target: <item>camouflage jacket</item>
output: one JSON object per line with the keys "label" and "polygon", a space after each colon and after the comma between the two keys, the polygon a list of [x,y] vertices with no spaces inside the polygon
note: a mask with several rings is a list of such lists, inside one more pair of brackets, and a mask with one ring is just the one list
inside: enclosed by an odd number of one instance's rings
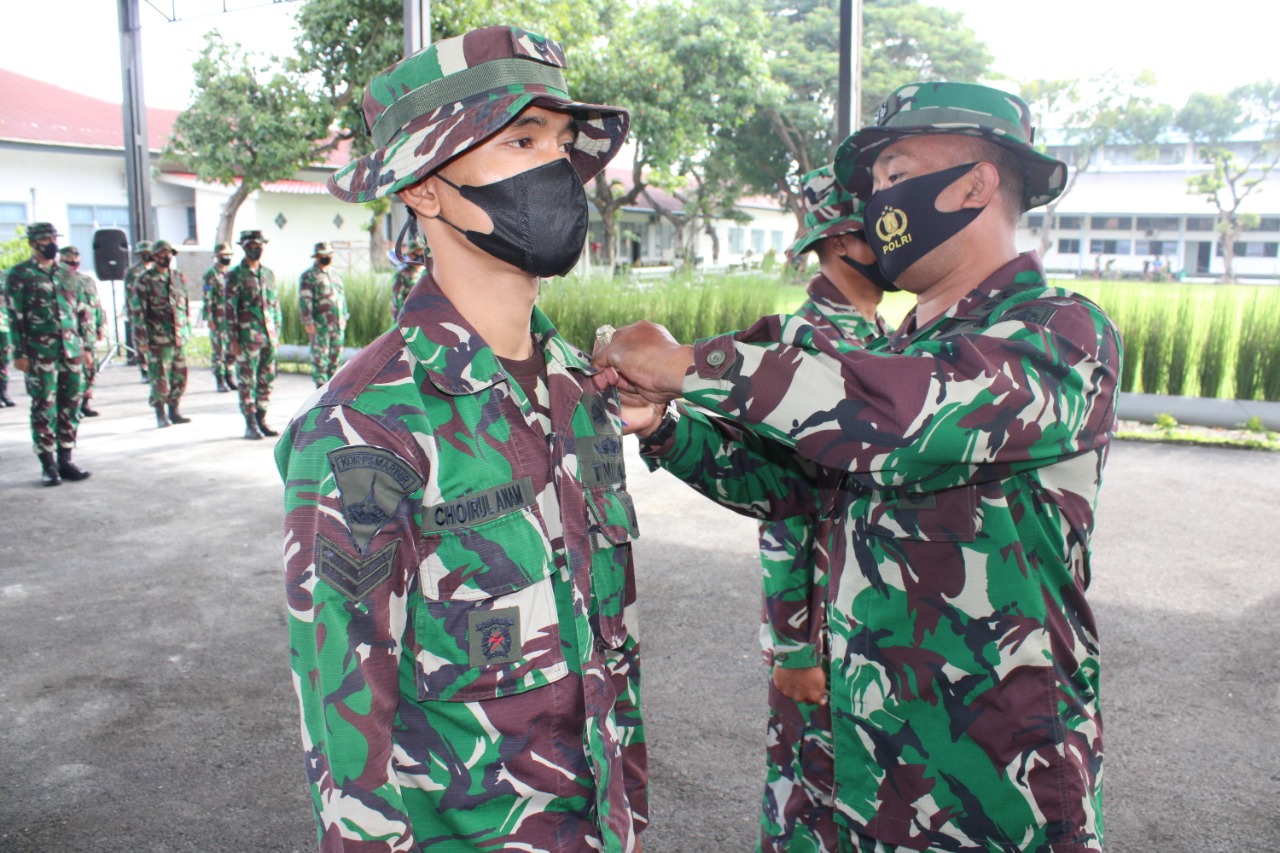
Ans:
{"label": "camouflage jacket", "polygon": [[638,531],[624,476],[618,399],[591,390],[589,357],[564,341],[536,308],[531,331],[546,356],[550,431],[494,354],[428,277],[391,330],[345,365],[288,427],[275,452],[285,487],[285,561],[292,664],[302,715],[308,773],[322,850],[429,850],[630,851],[645,820],[647,772],[640,709],[631,543]]}
{"label": "camouflage jacket", "polygon": [[[722,500],[778,516],[813,511],[813,505],[787,508],[786,478],[804,475],[781,448],[789,447],[826,468],[844,470],[857,486],[819,495],[820,507],[837,525],[820,552],[830,571],[831,698],[836,755],[837,808],[861,833],[908,849],[1017,846],[1020,850],[1101,851],[1102,729],[1098,696],[1099,649],[1094,618],[1085,594],[1091,579],[1089,544],[1102,469],[1114,427],[1121,344],[1116,329],[1096,305],[1068,291],[1047,287],[1033,253],[1010,262],[944,314],[918,329],[913,311],[896,333],[860,349],[791,318],[767,318],[744,332],[700,341],[682,392],[689,401],[751,425],[731,441],[706,418],[681,418],[673,438],[655,451],[682,478],[713,480]],[[725,482],[727,467],[750,474]]]}
{"label": "camouflage jacket", "polygon": [[151,346],[171,346],[182,347],[189,331],[189,306],[187,294],[187,281],[184,274],[177,270],[154,267],[138,278],[133,291],[130,313],[135,319],[134,340],[139,349]]}
{"label": "camouflage jacket", "polygon": [[392,317],[396,317],[402,309],[410,291],[425,271],[424,266],[417,264],[406,264],[394,275],[391,293]]}
{"label": "camouflage jacket", "polygon": [[335,329],[345,323],[349,313],[344,294],[342,277],[338,274],[314,265],[300,275],[298,292],[301,324],[304,326],[313,325]]}
{"label": "camouflage jacket", "polygon": [[47,269],[42,267],[32,258],[13,267],[6,278],[6,294],[9,302],[10,332],[14,358],[24,357],[36,361],[68,361],[81,358],[83,351],[85,306],[81,291],[65,267],[55,263]]}
{"label": "camouflage jacket", "polygon": [[[823,615],[828,578],[816,559],[816,546],[830,534],[830,519],[811,516],[795,516],[761,523],[759,541],[763,573],[763,602],[761,644],[767,664],[788,668],[814,667],[819,665],[825,653],[825,621]],[[864,345],[890,331],[878,313],[873,322],[867,320],[824,274],[819,273],[808,284],[809,298],[794,314],[855,344]]]}
{"label": "camouflage jacket", "polygon": [[242,262],[231,268],[226,277],[226,320],[228,333],[245,351],[255,351],[268,344],[274,345],[278,339],[281,318],[274,272],[260,264],[256,271]]}
{"label": "camouflage jacket", "polygon": [[136,302],[134,296],[138,282],[143,275],[154,267],[148,262],[140,262],[130,267],[125,271],[123,279],[123,287],[126,309],[130,322],[136,326],[139,322],[134,313]]}
{"label": "camouflage jacket", "polygon": [[214,332],[221,332],[226,331],[225,305],[227,269],[215,264],[204,273],[202,281],[203,299],[201,312],[202,318],[208,325],[209,329]]}
{"label": "camouflage jacket", "polygon": [[86,348],[93,349],[98,339],[106,329],[106,316],[98,292],[98,283],[94,278],[83,272],[72,272],[68,271],[81,293],[81,313],[80,322],[83,334],[83,342]]}

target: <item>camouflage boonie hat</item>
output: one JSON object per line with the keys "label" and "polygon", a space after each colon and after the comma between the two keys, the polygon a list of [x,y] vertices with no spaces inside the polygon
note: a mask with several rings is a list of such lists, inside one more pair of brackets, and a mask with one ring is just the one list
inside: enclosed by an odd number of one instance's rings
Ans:
{"label": "camouflage boonie hat", "polygon": [[863,203],[842,188],[836,183],[832,165],[826,165],[805,175],[801,183],[801,201],[805,210],[804,224],[806,231],[786,252],[793,257],[810,250],[819,240],[848,233],[857,233],[863,230]]}
{"label": "camouflage boonie hat", "polygon": [[134,250],[136,254],[149,254],[152,250],[152,242],[144,240],[142,241],[138,241]]}
{"label": "camouflage boonie hat", "polygon": [[322,255],[332,256],[333,250],[329,243],[325,242],[315,243],[312,258]]}
{"label": "camouflage boonie hat", "polygon": [[839,146],[835,160],[836,177],[841,185],[861,198],[868,197],[871,185],[870,168],[885,146],[907,135],[938,134],[960,134],[980,137],[1013,151],[1019,158],[1024,170],[1024,210],[1047,203],[1062,193],[1067,177],[1067,165],[1035,149],[1030,110],[1025,101],[1015,95],[984,85],[945,82],[935,83],[920,82],[901,87],[888,97],[878,110],[874,124],[855,132]]}
{"label": "camouflage boonie hat", "polygon": [[215,245],[213,254],[216,256],[229,256],[233,254],[233,246],[229,243],[222,242]]}
{"label": "camouflage boonie hat", "polygon": [[59,249],[58,254],[63,257],[68,256],[73,254],[78,256],[80,253],[77,247],[69,245]]}
{"label": "camouflage boonie hat", "polygon": [[26,239],[32,241],[49,237],[55,237],[59,236],[54,225],[47,222],[35,222],[27,226],[26,233]]}
{"label": "camouflage boonie hat", "polygon": [[151,253],[157,253],[162,249],[166,250],[172,254],[176,254],[176,251],[170,242],[161,238],[151,243]]}
{"label": "camouflage boonie hat", "polygon": [[602,170],[620,148],[629,128],[629,113],[623,108],[575,102],[569,96],[563,74],[566,63],[562,47],[556,42],[516,27],[490,26],[438,42],[382,71],[370,84],[362,101],[366,124],[377,150],[339,170],[326,184],[331,193],[345,202],[368,202],[410,186],[499,131],[530,105],[568,112],[578,120],[578,133],[569,159],[584,183]]}
{"label": "camouflage boonie hat", "polygon": [[242,230],[239,236],[238,243],[242,246],[249,242],[269,243],[269,241],[264,238],[261,231],[256,229],[252,230]]}

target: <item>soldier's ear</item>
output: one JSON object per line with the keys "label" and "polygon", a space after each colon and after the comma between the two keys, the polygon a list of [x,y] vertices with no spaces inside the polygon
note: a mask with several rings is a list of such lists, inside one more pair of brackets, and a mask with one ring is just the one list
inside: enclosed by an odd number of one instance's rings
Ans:
{"label": "soldier's ear", "polygon": [[426,218],[433,218],[439,214],[440,208],[437,179],[432,175],[397,192],[400,200],[420,215]]}
{"label": "soldier's ear", "polygon": [[995,200],[1000,183],[1000,176],[997,167],[989,162],[981,161],[962,179],[969,182],[961,208],[976,208],[985,207]]}

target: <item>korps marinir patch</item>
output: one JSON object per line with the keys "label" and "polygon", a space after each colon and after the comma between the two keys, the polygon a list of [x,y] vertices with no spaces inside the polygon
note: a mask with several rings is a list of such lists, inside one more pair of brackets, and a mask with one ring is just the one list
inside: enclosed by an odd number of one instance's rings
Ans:
{"label": "korps marinir patch", "polygon": [[328,455],[340,496],[344,516],[358,552],[363,555],[373,537],[394,515],[403,498],[420,488],[425,481],[404,459],[389,450],[368,446],[347,446],[330,451]]}

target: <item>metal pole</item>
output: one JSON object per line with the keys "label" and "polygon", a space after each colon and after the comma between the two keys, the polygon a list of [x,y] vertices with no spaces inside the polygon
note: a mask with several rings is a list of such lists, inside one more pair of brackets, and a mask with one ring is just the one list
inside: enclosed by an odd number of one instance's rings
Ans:
{"label": "metal pole", "polygon": [[[404,56],[407,57],[416,53],[431,43],[430,26],[430,0],[403,0]],[[394,240],[406,222],[406,213],[402,204],[393,198],[389,214],[390,222],[390,231],[387,238]],[[370,264],[374,263],[375,259],[371,257]]]}
{"label": "metal pole", "polygon": [[[130,235],[135,245],[139,240],[152,240],[149,145],[145,99],[143,90],[140,30],[139,0],[117,0],[123,89],[123,139],[130,226]],[[126,346],[132,347],[132,327],[126,320]]]}
{"label": "metal pole", "polygon": [[837,129],[836,146],[858,126],[860,113],[861,54],[862,31],[862,0],[840,0],[840,39],[837,102]]}

